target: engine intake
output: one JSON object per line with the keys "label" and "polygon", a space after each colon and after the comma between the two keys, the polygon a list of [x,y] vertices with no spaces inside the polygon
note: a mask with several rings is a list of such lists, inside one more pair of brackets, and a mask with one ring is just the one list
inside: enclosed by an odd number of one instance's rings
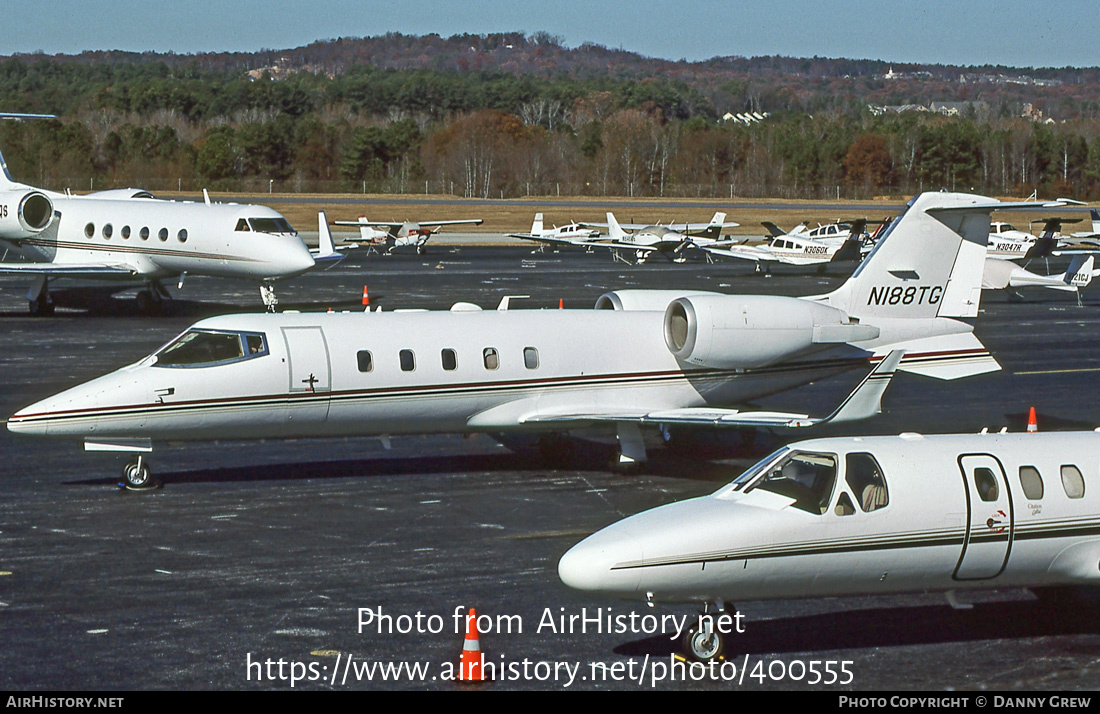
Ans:
{"label": "engine intake", "polygon": [[717,369],[733,369],[762,367],[780,360],[843,343],[874,339],[880,333],[877,328],[852,321],[846,313],[840,310],[798,298],[771,296],[727,295],[697,295],[673,300],[666,309],[663,326],[666,345],[673,355],[684,362]]}
{"label": "engine intake", "polygon": [[53,203],[44,193],[34,190],[22,190],[20,191],[9,191],[0,193],[0,238],[15,239],[29,238],[39,233],[49,225],[53,215]]}

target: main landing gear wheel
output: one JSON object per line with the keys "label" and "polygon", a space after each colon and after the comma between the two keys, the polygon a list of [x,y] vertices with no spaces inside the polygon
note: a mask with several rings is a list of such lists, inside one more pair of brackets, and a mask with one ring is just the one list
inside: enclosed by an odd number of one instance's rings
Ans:
{"label": "main landing gear wheel", "polygon": [[36,299],[29,301],[29,313],[33,316],[50,316],[54,314],[55,309],[55,305],[49,298],[48,294],[43,292]]}
{"label": "main landing gear wheel", "polygon": [[724,649],[724,643],[722,634],[712,629],[709,633],[695,624],[683,637],[683,646],[689,656],[695,661],[704,663],[712,661],[720,657]]}
{"label": "main landing gear wheel", "polygon": [[137,293],[136,300],[138,310],[141,314],[151,316],[160,314],[162,310],[162,300],[159,294],[154,290],[144,290]]}
{"label": "main landing gear wheel", "polygon": [[122,475],[122,482],[120,485],[129,490],[143,490],[155,488],[159,486],[157,479],[153,475],[148,463],[142,457],[138,457],[136,460],[129,463],[123,468]]}

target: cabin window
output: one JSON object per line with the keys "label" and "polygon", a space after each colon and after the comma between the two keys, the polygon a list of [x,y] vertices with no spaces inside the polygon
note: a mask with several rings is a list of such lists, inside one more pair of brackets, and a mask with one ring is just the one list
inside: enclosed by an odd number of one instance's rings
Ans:
{"label": "cabin window", "polygon": [[415,370],[415,357],[413,351],[408,349],[400,350],[400,366],[401,370],[406,372]]}
{"label": "cabin window", "polygon": [[159,240],[163,241],[167,241],[169,233],[167,228],[162,227],[158,232],[158,236]]}
{"label": "cabin window", "polygon": [[130,226],[126,225],[122,227],[120,232],[122,239],[129,239],[131,234],[131,230]]}
{"label": "cabin window", "polygon": [[994,502],[998,500],[999,496],[999,488],[996,477],[990,469],[983,467],[975,469],[973,476],[977,493],[980,499],[985,502]]}
{"label": "cabin window", "polygon": [[140,237],[143,241],[148,239],[150,235],[150,229],[147,227],[142,227],[139,232]]}
{"label": "cabin window", "polygon": [[1033,466],[1021,466],[1019,469],[1019,479],[1024,493],[1027,499],[1032,500],[1042,500],[1044,493],[1044,485],[1040,474],[1037,468]]}
{"label": "cabin window", "polygon": [[533,347],[526,347],[524,350],[524,363],[527,369],[533,370],[538,368],[539,364],[539,357],[537,348]]}
{"label": "cabin window", "polygon": [[250,232],[251,230],[246,219],[242,218],[238,220],[234,231],[245,232]]}
{"label": "cabin window", "polygon": [[837,460],[836,455],[795,451],[769,469],[762,479],[745,491],[756,487],[794,500],[793,507],[818,515],[825,513],[830,502],[837,473]]}
{"label": "cabin window", "polygon": [[868,453],[853,453],[846,456],[846,473],[845,480],[856,496],[857,502],[864,512],[871,512],[887,506],[889,501],[886,483],[879,465],[872,455]]}
{"label": "cabin window", "polygon": [[361,350],[357,352],[357,363],[359,372],[364,373],[373,371],[373,356],[371,352],[366,350]]}
{"label": "cabin window", "polygon": [[484,365],[487,370],[496,370],[499,366],[499,356],[496,348],[485,348],[483,351],[483,357]]}
{"label": "cabin window", "polygon": [[108,223],[103,226],[102,230],[102,234],[105,239],[110,239],[113,233],[113,228],[112,224]]}
{"label": "cabin window", "polygon": [[441,355],[442,365],[444,370],[451,371],[455,370],[457,367],[457,359],[456,350],[448,348],[442,350]]}
{"label": "cabin window", "polygon": [[1076,466],[1070,465],[1063,465],[1061,468],[1061,477],[1064,489],[1067,496],[1072,499],[1078,499],[1083,497],[1085,492],[1085,484],[1081,472]]}
{"label": "cabin window", "polygon": [[84,232],[87,238],[93,238],[95,233],[94,223],[88,223],[85,227]]}
{"label": "cabin window", "polygon": [[215,365],[262,356],[268,353],[264,335],[257,333],[221,332],[202,330],[189,330],[158,352],[155,367],[198,367]]}
{"label": "cabin window", "polygon": [[188,233],[186,229],[180,229],[177,234],[177,237],[180,243],[185,243],[188,238]]}

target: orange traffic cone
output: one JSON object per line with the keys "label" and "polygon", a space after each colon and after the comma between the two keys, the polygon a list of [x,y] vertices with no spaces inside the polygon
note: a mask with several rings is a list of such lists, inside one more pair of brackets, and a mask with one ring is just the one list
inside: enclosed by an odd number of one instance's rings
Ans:
{"label": "orange traffic cone", "polygon": [[1030,410],[1026,432],[1030,433],[1034,433],[1038,431],[1037,427],[1036,412],[1034,407],[1031,407]]}
{"label": "orange traffic cone", "polygon": [[479,682],[484,681],[478,633],[476,622],[476,610],[471,608],[467,617],[467,625],[463,648],[461,655],[459,671],[457,679],[461,681]]}
{"label": "orange traffic cone", "polygon": [[564,305],[563,304],[563,299],[561,298],[559,298],[559,309],[563,309]]}
{"label": "orange traffic cone", "polygon": [[362,305],[369,306],[369,301],[368,286],[364,285],[363,287],[362,300]]}

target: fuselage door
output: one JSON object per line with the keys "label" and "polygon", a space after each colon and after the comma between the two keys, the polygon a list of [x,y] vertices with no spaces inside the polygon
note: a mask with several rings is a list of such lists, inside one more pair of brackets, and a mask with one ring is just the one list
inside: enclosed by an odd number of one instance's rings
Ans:
{"label": "fuselage door", "polygon": [[329,402],[328,396],[331,389],[331,373],[328,347],[321,327],[282,327],[288,357],[289,389],[288,419],[292,421],[298,419],[324,421],[327,417]]}
{"label": "fuselage door", "polygon": [[958,457],[967,503],[967,528],[962,552],[954,574],[955,580],[973,580],[995,578],[1005,569],[1010,553],[1013,535],[1013,515],[1011,495],[1008,481],[1001,463],[993,455],[979,454],[971,454]]}

